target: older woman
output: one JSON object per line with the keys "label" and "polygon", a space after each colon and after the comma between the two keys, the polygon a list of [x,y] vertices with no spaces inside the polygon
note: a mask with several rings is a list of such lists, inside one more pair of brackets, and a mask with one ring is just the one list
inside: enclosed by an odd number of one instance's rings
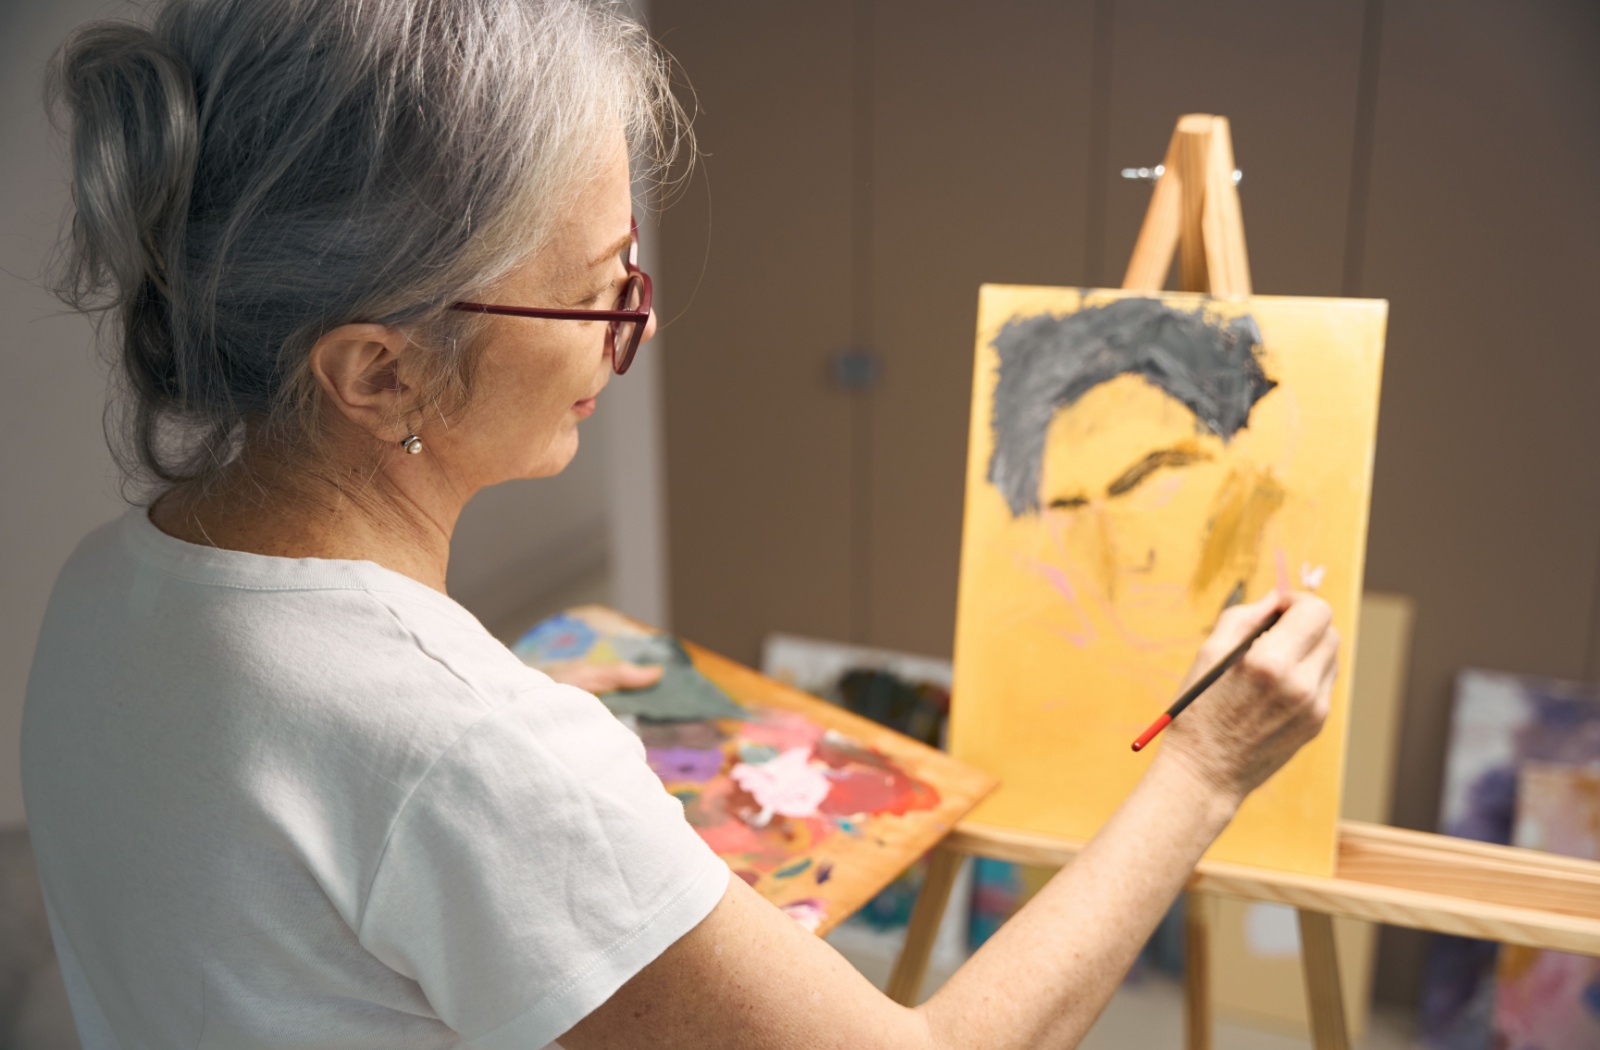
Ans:
{"label": "older woman", "polygon": [[450,533],[465,502],[486,485],[561,471],[607,382],[652,334],[649,281],[635,266],[630,185],[668,158],[683,133],[660,58],[639,29],[612,10],[569,0],[167,0],[149,28],[107,23],[80,30],[58,58],[52,84],[70,117],[76,211],[71,299],[111,313],[122,374],[125,466],[149,486],[144,504],[86,538],[61,573],[40,638],[24,717],[24,788],[54,935],[85,1046],[438,1047],[977,1047],[1072,1046],[1087,1029],[1192,866],[1244,798],[1320,727],[1338,647],[1323,603],[1275,595],[1227,613],[1199,659],[1213,660],[1276,608],[1286,612],[1241,666],[1175,727],[1148,774],[1093,843],[929,1002],[912,1010],[887,1001],[825,944],[764,903],[701,842],[647,768],[640,745],[591,695],[523,666],[444,592]]}

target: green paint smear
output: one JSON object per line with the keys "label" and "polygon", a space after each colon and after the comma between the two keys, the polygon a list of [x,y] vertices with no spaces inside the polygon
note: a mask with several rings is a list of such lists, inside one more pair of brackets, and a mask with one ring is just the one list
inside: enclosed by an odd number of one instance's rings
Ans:
{"label": "green paint smear", "polygon": [[616,716],[632,716],[642,721],[653,722],[706,721],[725,718],[744,719],[749,712],[697,670],[687,652],[677,640],[669,636],[653,636],[646,639],[614,638],[612,643],[627,662],[645,666],[663,666],[662,678],[654,685],[641,689],[611,692],[599,695],[601,700]]}
{"label": "green paint smear", "polygon": [[800,874],[809,868],[812,863],[812,858],[805,858],[798,862],[787,867],[777,870],[774,874],[774,878],[788,878]]}

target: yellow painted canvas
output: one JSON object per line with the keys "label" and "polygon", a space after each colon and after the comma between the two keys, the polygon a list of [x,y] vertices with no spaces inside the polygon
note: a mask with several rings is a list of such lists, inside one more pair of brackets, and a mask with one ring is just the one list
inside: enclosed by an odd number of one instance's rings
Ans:
{"label": "yellow painted canvas", "polygon": [[[1198,647],[1225,606],[1280,585],[1316,590],[1332,604],[1342,638],[1341,667],[1350,667],[1361,589],[1387,303],[1382,301],[1265,297],[1226,301],[1191,294],[984,285],[980,297],[950,745],[956,757],[1001,777],[1002,786],[970,819],[1081,839],[1091,837],[1136,783],[1154,752],[1132,753],[1130,743],[1174,698]],[[1350,680],[1342,670],[1323,733],[1248,800],[1208,857],[1323,876],[1333,871]]]}

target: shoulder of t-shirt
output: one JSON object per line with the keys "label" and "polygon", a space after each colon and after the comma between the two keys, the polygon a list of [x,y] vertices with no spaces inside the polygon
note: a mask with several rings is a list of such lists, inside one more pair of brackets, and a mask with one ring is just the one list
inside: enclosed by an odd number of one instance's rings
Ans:
{"label": "shoulder of t-shirt", "polygon": [[418,594],[408,589],[376,586],[366,590],[363,596],[382,609],[420,654],[493,705],[531,691],[560,688],[546,674],[522,662],[506,645],[492,635],[472,614],[443,595]]}
{"label": "shoulder of t-shirt", "polygon": [[[400,732],[415,747],[439,746],[481,715],[523,697],[564,695],[572,690],[522,662],[462,605],[419,581],[369,561],[275,558],[194,546],[158,534],[139,508],[87,535],[74,555],[74,576],[93,593],[122,566],[137,564],[175,584],[210,592],[212,598],[180,603],[196,621],[194,629],[216,635],[219,644],[242,649],[245,666],[269,664],[279,685],[292,695],[322,695],[337,709],[381,736]],[[265,618],[272,629],[257,629]]]}

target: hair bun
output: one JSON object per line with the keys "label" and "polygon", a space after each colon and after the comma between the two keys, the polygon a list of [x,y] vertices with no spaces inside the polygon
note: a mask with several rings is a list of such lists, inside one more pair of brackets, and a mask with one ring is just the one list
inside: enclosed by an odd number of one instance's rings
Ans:
{"label": "hair bun", "polygon": [[192,74],[183,58],[145,28],[128,23],[100,23],[86,26],[67,41],[55,57],[47,82],[47,97],[67,116],[73,173],[74,249],[59,292],[78,308],[113,308],[123,314],[122,366],[133,387],[149,403],[177,407],[185,402],[186,386],[174,353],[173,324],[180,304],[187,216],[198,150],[198,110]]}
{"label": "hair bun", "polygon": [[75,227],[85,267],[80,275],[95,287],[82,290],[114,290],[119,298],[135,292],[143,279],[153,279],[160,288],[171,273],[172,252],[180,250],[198,146],[197,107],[192,76],[184,60],[142,26],[102,22],[85,28],[64,44],[51,71],[50,94],[68,110],[74,178]]}

